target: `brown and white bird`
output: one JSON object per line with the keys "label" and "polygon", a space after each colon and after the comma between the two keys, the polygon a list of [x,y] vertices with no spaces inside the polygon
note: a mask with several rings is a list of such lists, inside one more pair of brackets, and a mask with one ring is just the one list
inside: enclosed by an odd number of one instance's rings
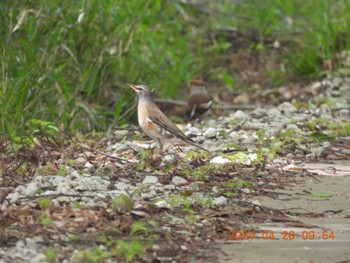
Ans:
{"label": "brown and white bird", "polygon": [[178,127],[167,118],[154,102],[151,95],[151,92],[148,87],[141,85],[136,85],[126,84],[131,88],[137,93],[139,98],[138,103],[138,120],[139,124],[144,132],[151,138],[156,141],[160,149],[164,148],[163,147],[163,142],[177,141],[185,143],[196,147],[207,152],[209,152],[208,150],[197,144],[190,138],[185,135]]}
{"label": "brown and white bird", "polygon": [[192,121],[194,121],[198,119],[200,121],[204,119],[209,113],[212,105],[212,101],[210,97],[208,96],[205,85],[201,80],[192,80],[190,83],[190,95],[187,106],[187,111],[186,116],[187,120]]}

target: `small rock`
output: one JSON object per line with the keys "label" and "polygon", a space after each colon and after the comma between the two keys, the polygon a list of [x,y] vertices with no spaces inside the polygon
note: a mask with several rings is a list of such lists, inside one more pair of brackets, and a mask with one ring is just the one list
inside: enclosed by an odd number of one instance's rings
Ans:
{"label": "small rock", "polygon": [[125,192],[129,190],[131,187],[132,186],[124,182],[118,182],[114,184],[114,188],[117,190],[122,191],[120,192]]}
{"label": "small rock", "polygon": [[200,187],[203,186],[204,182],[200,181],[195,181],[197,182],[193,182],[190,184],[190,188],[196,191],[198,191],[202,188]]}
{"label": "small rock", "polygon": [[155,190],[150,190],[152,191],[146,192],[141,194],[141,197],[144,199],[149,199],[155,197],[157,194]]}
{"label": "small rock", "polygon": [[297,133],[302,133],[302,130],[300,129],[299,128],[297,125],[293,124],[288,124],[286,128],[286,130],[291,130]]}
{"label": "small rock", "polygon": [[30,183],[29,183],[25,189],[25,195],[28,196],[35,195],[37,190],[41,188],[42,186],[43,188],[43,184],[41,182],[35,181]]}
{"label": "small rock", "polygon": [[211,192],[216,193],[218,193],[219,190],[217,186],[213,186],[211,190]]}
{"label": "small rock", "polygon": [[251,116],[253,116],[257,118],[261,118],[267,115],[267,113],[266,109],[260,108],[256,108],[255,110],[251,112]]}
{"label": "small rock", "polygon": [[244,112],[240,110],[236,111],[235,113],[231,114],[230,113],[230,118],[233,119],[238,119],[242,121],[246,120],[248,117],[248,115]]}
{"label": "small rock", "polygon": [[204,132],[203,136],[204,134],[205,138],[215,138],[218,132],[217,129],[210,127]]}
{"label": "small rock", "polygon": [[321,157],[324,152],[324,148],[320,147],[312,147],[311,149],[310,147],[310,152],[315,155],[316,159],[317,158]]}
{"label": "small rock", "polygon": [[292,104],[288,102],[285,102],[281,104],[277,107],[279,111],[283,114],[288,117],[291,117],[297,110]]}
{"label": "small rock", "polygon": [[254,200],[253,199],[252,204],[256,206],[261,206],[261,204],[259,200]]}
{"label": "small rock", "polygon": [[238,143],[239,141],[239,133],[235,131],[232,131],[228,136],[230,137],[232,142],[234,143]]}
{"label": "small rock", "polygon": [[251,192],[252,191],[247,188],[243,188],[239,190],[241,191],[240,192],[247,194],[250,194]]}
{"label": "small rock", "polygon": [[325,141],[322,143],[322,147],[325,149],[331,146],[331,143],[329,141]]}
{"label": "small rock", "polygon": [[196,137],[193,139],[193,140],[198,143],[201,144],[205,141],[205,137],[201,135]]}
{"label": "small rock", "polygon": [[278,109],[274,108],[271,108],[273,109],[269,109],[267,112],[267,115],[270,120],[273,120],[281,118],[282,114],[281,113]]}
{"label": "small rock", "polygon": [[86,161],[86,159],[84,157],[80,156],[79,157],[75,159],[75,162],[79,164],[80,163],[85,163]]}
{"label": "small rock", "polygon": [[102,178],[98,176],[80,176],[77,181],[78,183],[77,187],[74,188],[77,190],[81,190],[85,191],[90,190],[90,191],[103,190],[107,190],[108,187],[110,183],[109,181]]}
{"label": "small rock", "polygon": [[127,130],[117,130],[113,133],[114,135],[114,137],[119,140],[122,140],[123,139],[128,135],[129,131]]}
{"label": "small rock", "polygon": [[175,159],[174,155],[167,155],[163,157],[163,160],[165,163],[172,164],[176,163],[176,157]]}
{"label": "small rock", "polygon": [[327,105],[326,104],[322,104],[319,108],[318,110],[320,118],[321,117],[330,117],[332,116],[332,112],[331,108]]}
{"label": "small rock", "polygon": [[338,111],[337,110],[336,115],[340,118],[346,118],[344,119],[348,118],[349,114],[350,116],[350,110],[348,109],[342,109]]}
{"label": "small rock", "polygon": [[161,208],[165,208],[169,207],[168,203],[164,200],[160,200],[154,203],[157,207]]}
{"label": "small rock", "polygon": [[249,144],[247,145],[252,144],[253,144],[258,140],[252,136],[247,136],[240,142],[243,144]]}
{"label": "small rock", "polygon": [[120,153],[125,151],[129,149],[129,148],[128,144],[124,143],[117,143],[115,144],[109,145],[106,149],[107,152],[113,152]]}
{"label": "small rock", "polygon": [[174,190],[177,188],[172,184],[168,185],[165,185],[164,188],[168,190]]}
{"label": "small rock", "polygon": [[292,153],[288,153],[286,156],[286,158],[290,159],[294,159],[296,156]]}
{"label": "small rock", "polygon": [[198,128],[193,126],[189,128],[185,133],[186,136],[192,136],[190,135],[198,136],[202,134],[201,130]]}
{"label": "small rock", "polygon": [[142,182],[142,184],[154,184],[158,183],[158,177],[154,176],[146,176]]}
{"label": "small rock", "polygon": [[259,213],[260,211],[261,213],[261,208],[259,206],[255,206],[254,209],[255,211]]}
{"label": "small rock", "polygon": [[186,251],[188,250],[188,247],[183,245],[180,246],[181,250]]}
{"label": "small rock", "polygon": [[313,160],[316,158],[315,154],[311,153],[310,154],[306,154],[305,157],[306,159]]}
{"label": "small rock", "polygon": [[219,197],[213,199],[213,204],[216,205],[222,205],[227,204],[227,198],[223,196],[219,196]]}
{"label": "small rock", "polygon": [[89,162],[86,162],[84,166],[85,169],[89,169],[95,166]]}
{"label": "small rock", "polygon": [[176,176],[172,178],[172,183],[175,185],[183,185],[189,182],[185,179],[181,177],[177,176]]}
{"label": "small rock", "polygon": [[223,164],[230,163],[232,162],[228,159],[220,156],[216,156],[218,157],[214,157],[211,161],[210,159],[210,163],[215,164]]}
{"label": "small rock", "polygon": [[288,161],[287,160],[279,159],[274,159],[273,162],[275,164],[288,164]]}

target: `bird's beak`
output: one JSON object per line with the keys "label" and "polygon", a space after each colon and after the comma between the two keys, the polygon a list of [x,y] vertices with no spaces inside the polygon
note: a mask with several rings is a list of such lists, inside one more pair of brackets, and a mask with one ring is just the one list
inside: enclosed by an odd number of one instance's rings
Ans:
{"label": "bird's beak", "polygon": [[128,87],[132,89],[136,92],[136,87],[135,86],[130,84],[126,84]]}

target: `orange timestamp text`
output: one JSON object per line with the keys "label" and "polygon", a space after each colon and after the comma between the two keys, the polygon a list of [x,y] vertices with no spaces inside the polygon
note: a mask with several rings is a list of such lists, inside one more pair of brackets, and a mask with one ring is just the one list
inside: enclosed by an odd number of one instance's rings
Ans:
{"label": "orange timestamp text", "polygon": [[334,240],[335,236],[334,231],[325,229],[320,231],[310,230],[305,230],[297,235],[294,231],[290,230],[284,230],[280,232],[277,232],[269,230],[264,230],[257,232],[249,230],[250,231],[244,230],[229,230],[230,234],[228,240],[250,240],[254,239],[271,240],[278,240],[291,241],[297,238],[307,241],[308,240]]}

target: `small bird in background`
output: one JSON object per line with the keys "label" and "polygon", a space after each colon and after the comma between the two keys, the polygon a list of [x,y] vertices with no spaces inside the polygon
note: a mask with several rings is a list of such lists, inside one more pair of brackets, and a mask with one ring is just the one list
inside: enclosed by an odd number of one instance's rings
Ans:
{"label": "small bird in background", "polygon": [[187,111],[186,116],[187,120],[192,121],[194,121],[198,119],[200,121],[204,119],[210,112],[210,109],[212,105],[212,101],[210,97],[209,97],[207,93],[205,84],[200,80],[192,80],[190,83],[190,95],[187,106]]}
{"label": "small bird in background", "polygon": [[162,150],[163,146],[163,142],[167,141],[182,142],[196,147],[209,153],[211,153],[208,150],[197,144],[190,138],[185,135],[178,127],[167,118],[154,102],[149,88],[145,86],[141,85],[136,85],[126,84],[137,93],[139,98],[138,103],[138,120],[139,124],[144,132],[150,137],[157,142],[160,150]]}

